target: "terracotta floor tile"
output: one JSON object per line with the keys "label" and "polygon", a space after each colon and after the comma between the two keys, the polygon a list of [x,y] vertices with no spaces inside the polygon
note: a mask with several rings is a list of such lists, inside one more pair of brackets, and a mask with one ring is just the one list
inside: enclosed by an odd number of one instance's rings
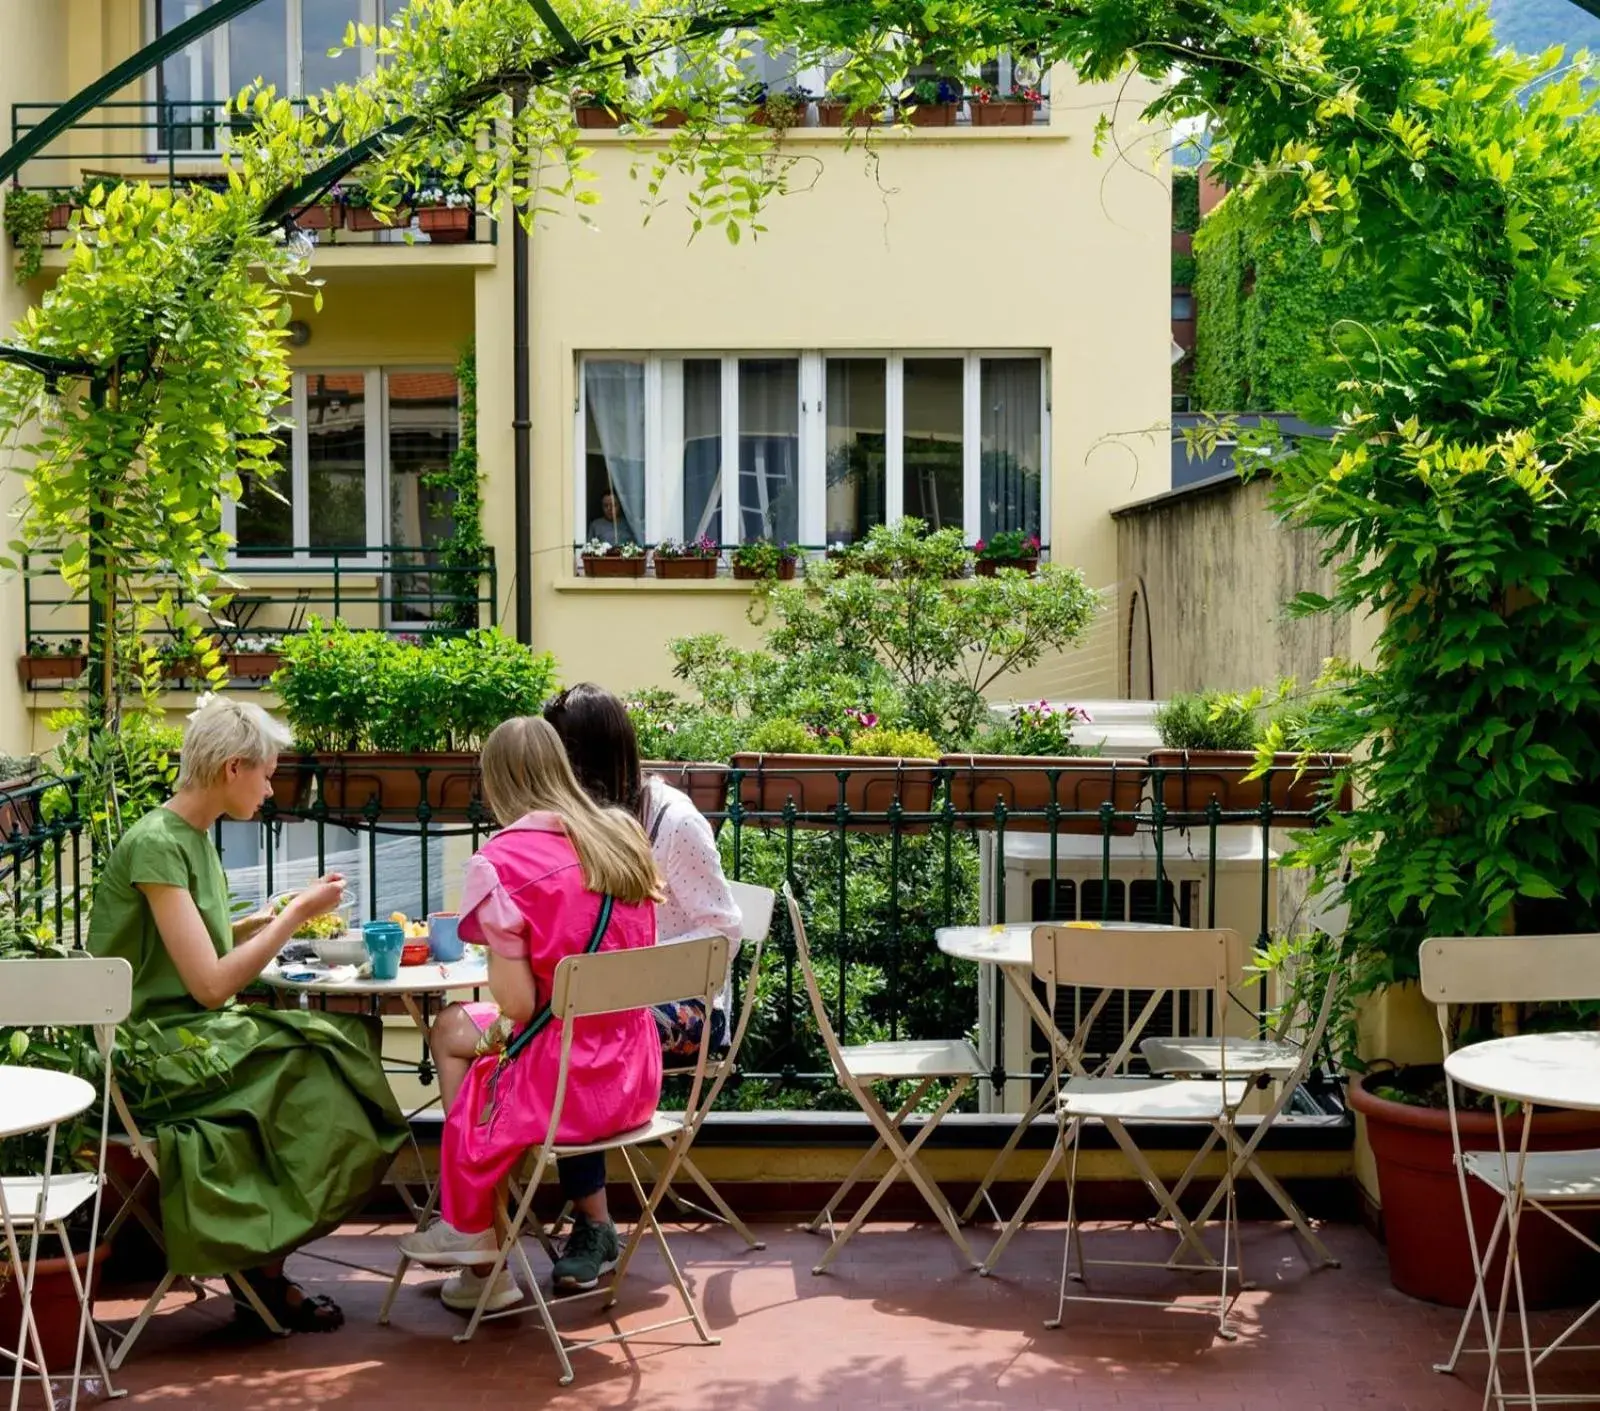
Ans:
{"label": "terracotta floor tile", "polygon": [[[721,1346],[697,1348],[687,1326],[575,1356],[576,1384],[558,1388],[555,1361],[533,1315],[486,1325],[469,1346],[451,1340],[462,1325],[434,1296],[442,1275],[412,1272],[387,1329],[375,1324],[386,1279],[313,1260],[296,1260],[297,1277],[342,1301],[349,1322],[336,1334],[262,1343],[234,1332],[225,1301],[170,1302],[120,1375],[129,1407],[206,1411],[352,1411],[395,1406],[504,1407],[509,1401],[556,1411],[646,1407],[658,1411],[725,1406],[747,1411],[824,1411],[868,1405],[904,1411],[1005,1411],[1018,1407],[1092,1411],[1473,1411],[1481,1402],[1480,1361],[1462,1378],[1439,1377],[1429,1365],[1448,1351],[1458,1315],[1406,1299],[1389,1288],[1381,1249],[1358,1227],[1333,1227],[1324,1233],[1345,1267],[1312,1272],[1283,1228],[1247,1227],[1247,1269],[1260,1285],[1237,1303],[1238,1342],[1216,1341],[1207,1315],[1071,1304],[1065,1329],[1050,1331],[1061,1242],[1058,1226],[1026,1231],[992,1280],[969,1272],[938,1228],[883,1225],[863,1230],[824,1277],[810,1274],[823,1242],[794,1228],[767,1227],[768,1249],[751,1253],[723,1230],[673,1230],[673,1243]],[[626,1326],[671,1316],[673,1295],[657,1257],[644,1253],[614,1311]],[[1096,1271],[1096,1292],[1162,1294],[1177,1287],[1191,1306],[1204,1307],[1211,1278],[1128,1270]],[[350,1227],[320,1248],[382,1267],[392,1258],[394,1231]],[[1168,1242],[1160,1232],[1103,1231],[1098,1244],[1122,1257],[1157,1258]],[[1600,1382],[1600,1353],[1566,1357],[1540,1389],[1574,1389]],[[606,1329],[606,1319],[594,1307],[557,1313],[562,1327]],[[101,1316],[130,1317],[135,1303],[102,1303]],[[975,1249],[993,1237],[980,1229]]]}

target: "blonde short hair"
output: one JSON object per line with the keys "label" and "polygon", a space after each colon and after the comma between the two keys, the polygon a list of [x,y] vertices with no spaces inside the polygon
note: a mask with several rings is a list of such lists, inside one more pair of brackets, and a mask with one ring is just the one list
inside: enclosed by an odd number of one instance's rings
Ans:
{"label": "blonde short hair", "polygon": [[183,742],[178,787],[206,787],[217,780],[230,760],[238,759],[252,766],[274,759],[293,741],[289,731],[258,705],[223,696],[211,696],[190,715]]}

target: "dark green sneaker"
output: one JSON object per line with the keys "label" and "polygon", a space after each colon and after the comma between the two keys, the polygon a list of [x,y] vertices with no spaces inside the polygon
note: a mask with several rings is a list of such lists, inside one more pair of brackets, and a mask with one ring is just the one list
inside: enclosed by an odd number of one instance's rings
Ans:
{"label": "dark green sneaker", "polygon": [[620,1244],[615,1227],[611,1222],[593,1223],[582,1212],[574,1212],[572,1230],[565,1244],[562,1255],[553,1265],[553,1288],[558,1295],[584,1292],[594,1289],[602,1276],[615,1268],[620,1255]]}

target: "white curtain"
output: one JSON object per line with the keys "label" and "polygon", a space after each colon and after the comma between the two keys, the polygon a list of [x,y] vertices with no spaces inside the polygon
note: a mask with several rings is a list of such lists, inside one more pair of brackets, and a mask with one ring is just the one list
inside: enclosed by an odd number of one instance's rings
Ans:
{"label": "white curtain", "polygon": [[797,359],[741,359],[739,366],[740,478],[739,499],[741,541],[765,537],[792,544],[799,540],[798,517],[799,364]]}
{"label": "white curtain", "polygon": [[704,536],[721,541],[721,424],[722,408],[720,360],[691,358],[683,363],[682,536],[690,542]]}
{"label": "white curtain", "polygon": [[[597,449],[604,458],[607,487],[619,500],[621,538],[645,544],[645,399],[643,362],[590,361],[584,363],[586,404],[589,419],[600,444],[588,448],[591,454]],[[598,503],[589,506],[589,518],[600,514]]]}
{"label": "white curtain", "polygon": [[980,390],[981,534],[985,539],[1000,531],[1017,530],[1041,536],[1042,409],[1041,362],[1036,358],[982,359]]}

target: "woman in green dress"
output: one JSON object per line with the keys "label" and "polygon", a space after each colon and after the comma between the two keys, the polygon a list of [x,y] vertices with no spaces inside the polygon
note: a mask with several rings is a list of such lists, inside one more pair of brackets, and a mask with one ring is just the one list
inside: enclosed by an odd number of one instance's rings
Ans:
{"label": "woman in green dress", "polygon": [[110,855],[97,885],[87,948],[95,955],[128,959],[134,971],[133,1019],[160,1054],[128,1095],[134,1116],[158,1150],[162,1221],[170,1268],[185,1276],[248,1273],[256,1293],[285,1327],[302,1331],[332,1331],[344,1318],[332,1299],[307,1294],[284,1276],[283,1257],[357,1213],[379,1185],[408,1131],[382,1070],[378,1024],[359,1016],[239,1005],[236,999],[303,923],[338,906],[344,879],[328,875],[295,896],[281,912],[266,911],[233,922],[225,873],[209,833],[221,818],[249,820],[267,796],[285,732],[257,706],[213,697],[190,717],[175,797],[132,824]]}

